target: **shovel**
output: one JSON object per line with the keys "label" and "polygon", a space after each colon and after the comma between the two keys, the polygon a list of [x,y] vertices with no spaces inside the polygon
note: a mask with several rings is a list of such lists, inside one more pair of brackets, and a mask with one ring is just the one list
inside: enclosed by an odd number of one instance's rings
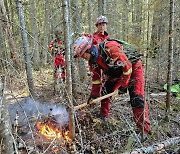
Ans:
{"label": "shovel", "polygon": [[75,111],[87,106],[88,105],[96,103],[101,101],[102,100],[112,96],[114,96],[118,94],[118,90],[116,90],[113,92],[108,94],[97,98],[92,100],[92,101],[89,102],[91,103],[86,103],[88,102],[75,106],[74,109]]}

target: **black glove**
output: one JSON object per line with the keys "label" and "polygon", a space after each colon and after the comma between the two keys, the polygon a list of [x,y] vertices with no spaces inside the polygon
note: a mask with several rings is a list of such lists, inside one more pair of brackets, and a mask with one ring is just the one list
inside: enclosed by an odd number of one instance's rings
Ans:
{"label": "black glove", "polygon": [[114,66],[110,68],[106,71],[105,75],[106,74],[109,75],[111,77],[115,78],[121,76],[123,73],[122,67],[123,68],[122,66]]}
{"label": "black glove", "polygon": [[118,94],[121,95],[119,94],[123,94],[127,93],[128,88],[126,87],[127,88],[121,87],[118,89]]}
{"label": "black glove", "polygon": [[87,104],[91,104],[91,101],[94,99],[98,98],[98,96],[93,96],[89,95],[91,96],[88,98]]}

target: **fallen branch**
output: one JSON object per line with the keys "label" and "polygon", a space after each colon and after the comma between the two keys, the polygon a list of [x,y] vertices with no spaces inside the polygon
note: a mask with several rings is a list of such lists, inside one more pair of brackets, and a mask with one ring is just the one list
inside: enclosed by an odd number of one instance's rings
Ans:
{"label": "fallen branch", "polygon": [[157,97],[166,96],[167,93],[165,92],[162,92],[158,93],[151,93],[150,96],[153,97]]}
{"label": "fallen branch", "polygon": [[151,146],[145,147],[140,148],[132,150],[131,152],[126,152],[122,154],[139,154],[150,153],[159,152],[170,146],[173,146],[180,143],[180,137],[174,137],[176,138],[171,138],[167,140],[162,142],[162,143],[155,144]]}

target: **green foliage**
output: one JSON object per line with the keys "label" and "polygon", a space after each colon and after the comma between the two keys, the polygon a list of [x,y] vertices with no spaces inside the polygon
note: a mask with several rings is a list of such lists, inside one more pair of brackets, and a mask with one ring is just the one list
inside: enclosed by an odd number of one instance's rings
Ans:
{"label": "green foliage", "polygon": [[[171,92],[176,94],[177,98],[180,99],[180,82],[171,86]],[[164,89],[167,90],[167,82],[164,86]]]}

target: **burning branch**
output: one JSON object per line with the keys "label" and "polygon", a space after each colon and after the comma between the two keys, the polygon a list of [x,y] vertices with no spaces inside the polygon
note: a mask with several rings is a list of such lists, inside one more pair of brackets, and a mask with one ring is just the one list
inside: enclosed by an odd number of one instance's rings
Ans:
{"label": "burning branch", "polygon": [[132,152],[126,152],[123,154],[140,154],[149,153],[160,152],[166,148],[172,145],[172,146],[180,143],[180,137],[174,137],[176,138],[171,138],[161,143],[155,144],[151,146],[139,148],[131,151]]}

